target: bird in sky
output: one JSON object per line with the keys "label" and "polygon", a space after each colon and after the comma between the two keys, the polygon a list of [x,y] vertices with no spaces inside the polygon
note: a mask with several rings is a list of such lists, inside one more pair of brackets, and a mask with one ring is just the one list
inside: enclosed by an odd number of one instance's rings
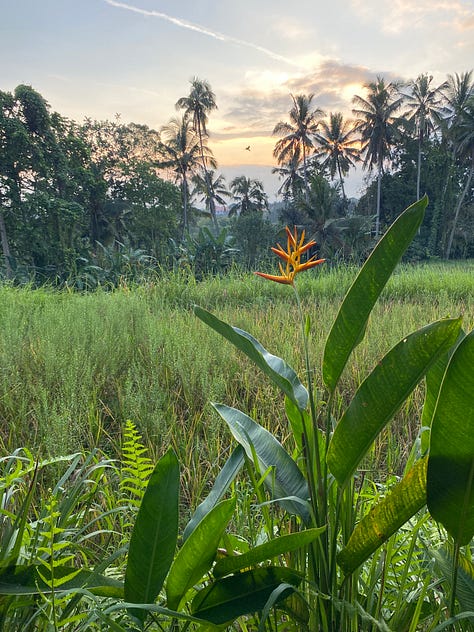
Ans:
{"label": "bird in sky", "polygon": [[245,149],[246,151],[250,151],[250,145],[248,145]]}

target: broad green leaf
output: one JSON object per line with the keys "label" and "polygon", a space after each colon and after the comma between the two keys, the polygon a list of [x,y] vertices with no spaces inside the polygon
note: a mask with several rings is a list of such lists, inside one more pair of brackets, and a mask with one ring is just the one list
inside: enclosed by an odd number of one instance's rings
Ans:
{"label": "broad green leaf", "polygon": [[249,551],[241,555],[231,555],[223,558],[218,561],[213,570],[214,577],[221,577],[271,559],[275,557],[304,547],[311,543],[325,531],[326,527],[320,527],[280,536],[253,548]]}
{"label": "broad green leaf", "polygon": [[474,330],[460,343],[452,357],[444,377],[432,423],[427,483],[427,497],[428,509],[435,520],[442,523],[453,538],[461,545],[468,544],[474,534]]}
{"label": "broad green leaf", "polygon": [[402,213],[381,239],[361,269],[346,295],[331,329],[325,346],[323,360],[323,379],[330,391],[334,390],[351,353],[363,338],[370,313],[398,262],[414,237],[422,221],[427,203],[427,197],[425,196]]}
{"label": "broad green leaf", "polygon": [[221,499],[244,465],[245,459],[245,454],[242,446],[238,445],[224,465],[218,475],[211,490],[206,498],[196,509],[185,529],[183,535],[183,541],[185,541],[203,518]]}
{"label": "broad green leaf", "polygon": [[[136,520],[130,541],[125,580],[125,600],[134,603],[152,603],[160,592],[174,557],[178,532],[179,476],[179,465],[175,453],[170,449],[157,463],[148,483]],[[147,612],[140,610],[140,615],[143,620]]]}
{"label": "broad green leaf", "polygon": [[376,505],[358,524],[352,534],[345,548],[338,554],[337,561],[345,574],[350,574],[367,559],[382,544],[419,510],[426,504],[426,479],[427,457],[417,462],[410,472],[393,488],[385,498]]}
{"label": "broad green leaf", "polygon": [[189,589],[195,584],[199,582],[211,567],[216,555],[219,543],[235,509],[235,499],[232,498],[219,503],[200,521],[179,551],[170,569],[166,584],[167,602],[169,608],[178,610],[181,600]]}
{"label": "broad green leaf", "polygon": [[241,573],[218,580],[205,588],[197,594],[192,603],[192,615],[216,624],[222,624],[233,621],[240,616],[260,611],[264,608],[273,591],[284,582],[296,587],[300,584],[301,578],[296,572],[284,567],[273,567],[269,566]]}
{"label": "broad green leaf", "polygon": [[[72,590],[85,588],[95,595],[119,599],[123,599],[124,592],[122,582],[117,580],[99,575],[95,572],[85,569],[79,570],[74,567],[63,566],[55,569],[55,574],[58,580],[68,576],[73,578],[62,583],[60,588],[55,591],[59,593]],[[51,588],[43,580],[38,572],[38,565],[19,565],[3,570],[0,574],[0,595],[25,595],[50,594]]]}
{"label": "broad green leaf", "polygon": [[308,392],[293,369],[282,359],[269,353],[255,338],[245,331],[229,325],[202,308],[195,306],[194,310],[196,315],[205,323],[229,341],[238,349],[244,353],[272,380],[275,385],[297,405],[300,410],[306,409],[308,402]]}
{"label": "broad green leaf", "polygon": [[[457,345],[453,345],[449,352],[440,357],[426,374],[426,391],[422,414],[422,418],[421,422],[422,426],[431,427],[431,424],[444,375],[449,362]],[[458,344],[466,336],[462,329],[458,338]]]}
{"label": "broad green leaf", "polygon": [[295,462],[273,435],[239,410],[220,404],[213,404],[215,408],[228,425],[233,436],[244,449],[249,459],[253,461],[253,449],[257,455],[260,472],[265,472],[270,468],[274,468],[274,475],[266,478],[265,482],[273,496],[284,509],[290,513],[300,515],[307,524],[311,520],[308,505],[309,493],[306,480]]}
{"label": "broad green leaf", "polygon": [[328,449],[327,460],[329,468],[342,486],[348,481],[376,437],[392,418],[432,364],[454,344],[458,336],[461,324],[460,319],[444,319],[426,326],[406,337],[387,353],[361,385],[336,427]]}

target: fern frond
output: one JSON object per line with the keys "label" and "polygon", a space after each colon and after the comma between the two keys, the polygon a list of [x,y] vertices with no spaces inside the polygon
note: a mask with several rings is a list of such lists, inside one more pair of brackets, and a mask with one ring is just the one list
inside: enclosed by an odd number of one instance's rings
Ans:
{"label": "fern frond", "polygon": [[119,486],[121,492],[124,497],[121,501],[138,508],[139,507],[148,483],[149,478],[153,470],[153,463],[148,454],[148,450],[142,442],[142,438],[135,425],[131,420],[127,420],[123,432],[122,457],[121,478]]}

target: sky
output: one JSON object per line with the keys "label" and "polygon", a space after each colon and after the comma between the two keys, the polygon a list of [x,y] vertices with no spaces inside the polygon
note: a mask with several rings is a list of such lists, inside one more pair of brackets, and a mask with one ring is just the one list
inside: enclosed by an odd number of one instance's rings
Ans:
{"label": "sky", "polygon": [[[227,180],[241,174],[262,179],[272,202],[280,183],[270,170],[277,165],[272,153],[277,138],[271,134],[277,122],[286,120],[292,104],[290,94],[314,93],[314,104],[326,112],[339,111],[350,117],[354,94],[364,96],[364,84],[380,75],[390,80],[410,81],[426,71],[440,84],[448,75],[474,69],[474,0],[284,0],[0,0],[0,90],[11,91],[21,83],[30,85],[42,94],[54,110],[81,123],[85,116],[99,120],[112,119],[119,113],[123,122],[136,122],[158,129],[176,115],[175,101],[188,94],[192,77],[208,80],[215,93],[218,108],[209,118],[210,145]],[[347,180],[347,193],[357,196],[361,187],[361,172],[357,172]]]}

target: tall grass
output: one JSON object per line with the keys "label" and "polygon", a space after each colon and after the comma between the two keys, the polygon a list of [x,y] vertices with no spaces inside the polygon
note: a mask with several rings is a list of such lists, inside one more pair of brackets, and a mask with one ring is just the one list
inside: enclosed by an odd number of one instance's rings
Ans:
{"label": "tall grass", "polygon": [[[20,446],[28,446],[44,456],[62,454],[84,448],[102,447],[112,456],[118,452],[122,426],[128,418],[133,420],[156,458],[172,443],[183,466],[189,503],[202,494],[205,481],[211,480],[229,442],[220,423],[208,405],[209,400],[226,402],[252,414],[264,425],[270,424],[283,441],[286,437],[286,426],[273,388],[233,349],[195,319],[190,307],[196,303],[214,311],[224,320],[251,331],[266,347],[292,363],[301,376],[305,372],[297,353],[299,337],[292,297],[288,288],[262,282],[252,274],[235,274],[225,278],[210,278],[199,283],[184,275],[169,276],[141,286],[86,294],[0,287],[0,451],[5,454]],[[344,378],[348,393],[352,391],[382,354],[406,333],[440,317],[463,314],[466,330],[474,325],[474,263],[459,265],[435,265],[401,268],[391,280],[374,314],[379,326],[356,351]],[[327,269],[303,276],[299,285],[305,311],[311,315],[314,331],[310,350],[316,385],[320,379],[320,361],[324,340],[342,297],[357,272],[353,269]],[[421,397],[414,396],[374,448],[370,467],[378,468],[382,461],[389,471],[398,472],[403,465],[407,448],[418,431]]]}

